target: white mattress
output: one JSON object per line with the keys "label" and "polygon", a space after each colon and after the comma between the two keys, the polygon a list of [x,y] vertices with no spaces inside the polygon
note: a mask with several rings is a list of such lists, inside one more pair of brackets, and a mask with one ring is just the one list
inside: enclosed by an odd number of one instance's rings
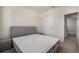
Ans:
{"label": "white mattress", "polygon": [[38,34],[33,34],[31,35],[25,36],[13,38],[13,42],[15,42],[15,43],[23,53],[45,53],[58,42],[59,39],[57,38],[46,36]]}

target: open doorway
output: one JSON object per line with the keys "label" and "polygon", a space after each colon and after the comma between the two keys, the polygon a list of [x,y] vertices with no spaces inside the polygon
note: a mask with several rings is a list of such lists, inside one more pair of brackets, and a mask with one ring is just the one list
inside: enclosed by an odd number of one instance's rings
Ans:
{"label": "open doorway", "polygon": [[65,41],[66,39],[71,37],[76,39],[77,37],[77,21],[78,13],[76,12],[77,13],[66,14],[65,17]]}
{"label": "open doorway", "polygon": [[64,41],[63,41],[61,46],[63,49],[63,51],[68,52],[79,52],[78,38],[78,33],[79,35],[78,28],[79,23],[78,25],[79,20],[78,15],[79,17],[78,12],[76,12],[74,13],[64,15],[64,33],[65,37],[64,35]]}

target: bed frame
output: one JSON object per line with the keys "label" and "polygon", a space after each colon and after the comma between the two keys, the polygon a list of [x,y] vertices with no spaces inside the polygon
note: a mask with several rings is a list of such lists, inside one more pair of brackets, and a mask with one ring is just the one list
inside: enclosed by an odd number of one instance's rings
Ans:
{"label": "bed frame", "polygon": [[28,35],[37,33],[36,28],[37,27],[33,27],[29,26],[30,27],[26,26],[11,26],[10,31],[11,29],[11,37],[16,37]]}
{"label": "bed frame", "polygon": [[[26,36],[27,35],[34,34],[38,34],[36,30],[36,27],[28,26],[11,26],[10,30],[11,32],[11,39],[12,39],[15,37]],[[49,51],[46,52],[49,53],[55,52],[59,45],[59,41],[60,42],[59,40],[55,45],[56,46],[51,47]],[[13,39],[12,42],[13,46],[17,52],[22,53],[23,53],[15,43],[14,41],[13,43]]]}

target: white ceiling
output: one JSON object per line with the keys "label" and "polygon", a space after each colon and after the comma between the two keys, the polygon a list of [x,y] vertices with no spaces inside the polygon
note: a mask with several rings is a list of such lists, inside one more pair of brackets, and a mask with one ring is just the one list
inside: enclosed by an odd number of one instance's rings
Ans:
{"label": "white ceiling", "polygon": [[53,6],[25,6],[28,8],[38,12],[43,12],[51,9],[55,7]]}

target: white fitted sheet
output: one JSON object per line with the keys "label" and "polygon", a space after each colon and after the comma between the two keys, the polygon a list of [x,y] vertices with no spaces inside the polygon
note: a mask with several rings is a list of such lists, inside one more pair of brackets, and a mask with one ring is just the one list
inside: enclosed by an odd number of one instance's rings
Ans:
{"label": "white fitted sheet", "polygon": [[[30,35],[24,36],[13,38],[13,41],[23,53],[45,53],[59,41],[59,39],[57,38],[47,36],[38,34],[34,34]],[[16,48],[15,47],[15,49],[16,49]]]}

